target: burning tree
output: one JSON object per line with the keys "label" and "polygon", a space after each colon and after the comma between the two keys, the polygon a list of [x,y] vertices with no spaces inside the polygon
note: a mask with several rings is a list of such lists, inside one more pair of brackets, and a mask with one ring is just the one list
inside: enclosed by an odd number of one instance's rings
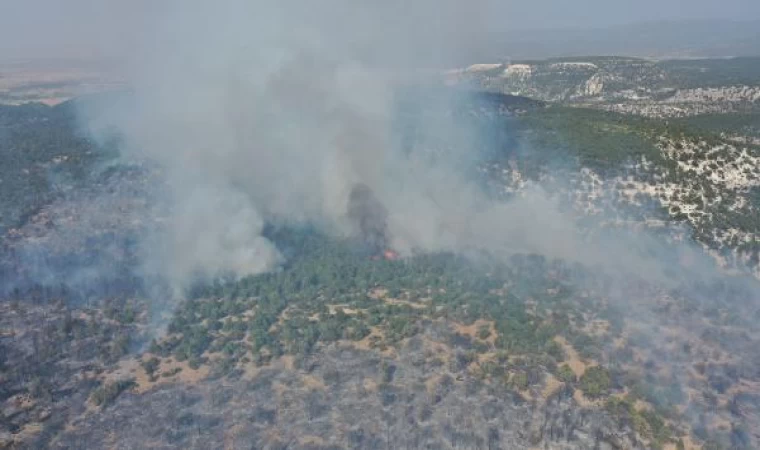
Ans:
{"label": "burning tree", "polygon": [[360,183],[354,186],[349,196],[347,211],[347,215],[354,225],[364,245],[366,245],[373,255],[385,257],[387,259],[393,259],[397,257],[396,253],[388,249],[387,226],[387,210],[366,184]]}

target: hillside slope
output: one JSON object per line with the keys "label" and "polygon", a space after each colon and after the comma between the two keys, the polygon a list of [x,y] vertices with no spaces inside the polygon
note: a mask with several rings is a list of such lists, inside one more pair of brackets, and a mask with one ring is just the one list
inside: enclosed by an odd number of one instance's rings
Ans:
{"label": "hillside slope", "polygon": [[578,58],[475,65],[468,68],[448,73],[451,80],[472,82],[486,89],[553,102],[568,102],[616,111],[654,117],[681,117],[701,114],[757,111],[760,100],[760,58],[751,57],[702,60],[680,60],[662,61],[617,57]]}
{"label": "hillside slope", "polygon": [[[36,211],[18,221],[3,235],[0,357],[0,443],[11,448],[100,446],[208,448],[222,442],[229,448],[550,448],[756,448],[760,442],[760,362],[755,351],[760,338],[756,280],[725,272],[756,273],[758,148],[751,142],[717,134],[687,119],[668,122],[511,96],[458,91],[451,102],[430,102],[441,90],[421,90],[400,95],[394,140],[406,151],[444,152],[463,142],[434,133],[419,124],[442,117],[465,121],[480,139],[468,142],[468,162],[489,200],[508,203],[540,189],[560,206],[556,215],[581,231],[589,250],[616,239],[639,243],[595,264],[519,252],[506,256],[480,248],[458,254],[449,251],[417,252],[406,258],[370,256],[350,238],[328,234],[308,225],[270,222],[264,233],[288,259],[277,270],[253,276],[201,280],[179,296],[140,263],[139,237],[166,226],[167,205],[160,203],[162,172],[151,165],[117,160],[107,147],[64,144],[14,169],[44,165],[49,157],[95,157],[85,177],[58,196],[37,196]],[[50,110],[14,109],[13,129],[34,129]],[[559,247],[565,234],[545,235],[546,240]],[[707,250],[723,268],[701,258]],[[651,267],[636,267],[636,261],[652,261]]]}

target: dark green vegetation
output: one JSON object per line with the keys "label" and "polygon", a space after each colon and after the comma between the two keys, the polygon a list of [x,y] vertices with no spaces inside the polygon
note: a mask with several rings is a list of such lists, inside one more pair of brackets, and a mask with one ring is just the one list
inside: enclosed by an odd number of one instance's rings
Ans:
{"label": "dark green vegetation", "polygon": [[658,65],[669,72],[679,86],[683,88],[704,87],[717,87],[737,85],[743,85],[756,86],[760,85],[760,57],[740,57],[738,58],[685,60],[671,60],[659,62]]}
{"label": "dark green vegetation", "polygon": [[760,137],[760,113],[757,112],[753,113],[708,114],[672,120],[672,123],[681,124],[685,127],[690,127],[708,131],[714,134],[725,133],[729,135],[743,136]]}
{"label": "dark green vegetation", "polygon": [[[169,328],[170,333],[182,333],[183,339],[165,341],[154,349],[163,354],[173,353],[180,359],[198,358],[208,349],[222,350],[231,356],[249,349],[257,359],[261,355],[302,354],[311,352],[317,343],[347,339],[357,341],[369,336],[372,327],[382,331],[382,338],[377,341],[377,346],[391,345],[420,332],[419,320],[445,318],[470,324],[478,319],[493,320],[499,334],[495,348],[521,354],[553,350],[552,338],[564,329],[560,325],[544,326],[526,315],[524,299],[512,293],[499,294],[509,279],[520,284],[509,290],[528,296],[547,297],[545,290],[561,283],[543,278],[547,264],[542,258],[527,258],[523,266],[512,272],[494,265],[493,270],[505,274],[485,276],[482,268],[474,268],[466,261],[452,255],[426,255],[403,261],[374,261],[352,250],[349,243],[334,242],[319,234],[284,232],[278,241],[286,248],[295,248],[300,256],[285,271],[195,290],[195,297],[180,308]],[[250,320],[222,320],[228,317],[238,317],[250,310]],[[388,290],[381,296],[369,296],[374,288]],[[537,275],[530,275],[531,268],[536,269]],[[384,302],[385,297],[398,301]],[[560,297],[570,295],[563,291]]]}
{"label": "dark green vegetation", "polygon": [[[760,129],[760,116],[751,113],[710,115],[665,120],[655,119],[588,108],[560,106],[532,109],[515,123],[518,132],[522,133],[530,151],[526,151],[525,159],[541,158],[537,167],[547,168],[558,161],[574,163],[575,167],[589,167],[608,175],[625,171],[630,164],[640,162],[642,157],[655,164],[664,172],[674,171],[674,163],[663,154],[659,144],[662,139],[695,143],[702,142],[711,147],[730,142],[719,133],[743,132]],[[726,158],[725,154],[715,156]]]}
{"label": "dark green vegetation", "polygon": [[[509,264],[477,265],[450,254],[426,255],[403,261],[374,261],[352,250],[349,245],[311,232],[279,231],[275,242],[300,254],[284,271],[196,289],[192,300],[182,303],[168,329],[170,336],[151,345],[150,352],[156,356],[190,362],[191,368],[210,363],[216,376],[240,377],[245,365],[265,366],[287,353],[301,360],[336,343],[393,352],[414,336],[427,336],[433,324],[479,325],[471,335],[452,330],[447,342],[452,352],[448,365],[454,373],[470,373],[510,390],[540,389],[549,373],[566,384],[571,393],[576,388],[592,399],[604,399],[626,387],[636,391],[635,376],[627,375],[626,360],[619,360],[609,369],[602,366],[589,367],[578,380],[564,362],[568,356],[554,338],[563,337],[586,359],[605,361],[605,342],[622,333],[621,315],[600,297],[588,294],[592,277],[584,269],[535,256],[516,256]],[[672,432],[662,416],[672,417],[673,403],[657,400],[657,412],[646,413],[660,426],[656,429],[657,447],[669,441]],[[596,318],[609,324],[604,339],[598,339],[583,330],[583,323]],[[583,288],[576,283],[587,278]]]}
{"label": "dark green vegetation", "polygon": [[675,442],[676,448],[682,449],[684,445],[682,439],[673,440],[672,432],[659,415],[650,411],[641,411],[636,408],[633,401],[629,398],[623,399],[612,397],[606,401],[606,409],[620,421],[628,423],[640,435],[649,439],[654,448],[660,447],[669,442]]}
{"label": "dark green vegetation", "polygon": [[605,369],[599,366],[595,366],[587,369],[581,377],[580,380],[580,387],[586,395],[593,398],[602,396],[608,393],[611,386],[611,380],[609,372]]}
{"label": "dark green vegetation", "polygon": [[536,168],[547,168],[559,162],[575,166],[590,167],[605,172],[623,170],[626,163],[639,161],[642,157],[659,162],[663,159],[653,139],[660,131],[668,131],[662,127],[661,122],[591,109],[555,106],[531,112],[523,116],[518,124],[518,131],[524,133],[529,149],[526,159],[541,158],[535,163]]}
{"label": "dark green vegetation", "polygon": [[96,406],[105,406],[109,405],[122,393],[136,386],[134,379],[128,379],[124,380],[118,380],[114,382],[107,382],[92,391],[91,400]]}
{"label": "dark green vegetation", "polygon": [[90,140],[83,137],[78,131],[72,103],[66,103],[52,108],[35,102],[20,106],[0,106],[0,191],[0,233],[8,228],[18,226],[43,206],[63,196],[66,191],[83,184],[91,174],[96,163],[107,155]]}

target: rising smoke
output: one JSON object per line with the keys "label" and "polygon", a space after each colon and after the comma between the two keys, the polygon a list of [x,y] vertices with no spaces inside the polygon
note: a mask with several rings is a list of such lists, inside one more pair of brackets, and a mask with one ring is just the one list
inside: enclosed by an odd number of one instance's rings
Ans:
{"label": "rising smoke", "polygon": [[354,186],[351,191],[349,196],[347,208],[347,216],[354,224],[356,230],[363,244],[366,245],[371,252],[376,253],[385,250],[388,246],[387,217],[388,212],[384,206],[377,200],[372,191],[367,185],[361,183]]}
{"label": "rising smoke", "polygon": [[[230,1],[211,7],[201,2],[171,4],[128,61],[134,90],[127,103],[83,112],[88,127],[96,132],[115,128],[125,136],[126,157],[147,159],[162,165],[170,181],[172,213],[160,253],[151,243],[148,263],[181,285],[200,275],[211,276],[230,271],[241,274],[262,273],[281,261],[276,249],[261,236],[263,222],[313,223],[336,235],[362,234],[370,246],[386,246],[385,214],[374,213],[388,208],[389,223],[401,224],[405,249],[435,249],[435,242],[415,243],[418,236],[435,234],[415,227],[434,225],[438,218],[412,225],[409,208],[418,208],[420,199],[408,204],[399,201],[402,194],[414,190],[436,190],[434,185],[424,186],[409,177],[420,175],[407,169],[409,163],[390,143],[390,120],[394,83],[409,67],[437,63],[453,42],[455,25],[463,25],[463,34],[477,24],[467,22],[461,2],[410,6],[397,2],[357,4],[339,0],[317,5],[303,0],[274,3]],[[356,208],[357,198],[364,206]]]}
{"label": "rising smoke", "polygon": [[[276,2],[230,0],[212,6],[201,2],[171,2],[127,60],[133,89],[128,101],[81,112],[88,128],[96,133],[116,128],[124,137],[125,157],[150,160],[164,169],[170,187],[166,204],[170,205],[164,234],[145,239],[145,266],[169,278],[178,289],[195,279],[230,273],[245,275],[271,270],[283,261],[274,244],[262,236],[264,223],[311,224],[337,236],[360,236],[372,250],[390,246],[403,255],[433,251],[486,251],[500,257],[527,252],[602,266],[660,281],[670,263],[651,254],[660,246],[638,236],[611,236],[590,243],[552,197],[536,185],[511,202],[494,201],[473,178],[470,169],[476,159],[474,130],[452,115],[417,115],[415,127],[435,139],[436,148],[404,149],[394,141],[394,102],[400,87],[415,77],[417,70],[445,61],[478,26],[478,14],[488,14],[488,9],[457,2],[352,2],[337,0],[317,4],[300,0]],[[435,97],[431,109],[446,101]]]}

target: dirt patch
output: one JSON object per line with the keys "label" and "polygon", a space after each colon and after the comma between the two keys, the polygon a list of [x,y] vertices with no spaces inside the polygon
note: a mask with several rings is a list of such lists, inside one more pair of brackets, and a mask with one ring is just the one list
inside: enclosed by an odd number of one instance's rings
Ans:
{"label": "dirt patch", "polygon": [[407,300],[389,297],[388,296],[388,289],[382,288],[375,288],[370,291],[368,295],[371,299],[380,300],[387,304],[391,305],[400,306],[409,306],[416,309],[423,309],[427,308],[427,305],[423,303],[412,302]]}
{"label": "dirt patch", "polygon": [[[465,325],[458,323],[453,323],[453,326],[456,332],[462,335],[466,335],[475,340],[486,343],[492,346],[494,345],[497,337],[497,332],[495,328],[495,323],[491,321],[479,319],[469,325]],[[487,330],[489,334],[484,338],[480,337],[481,330]]]}
{"label": "dirt patch", "polygon": [[363,382],[362,386],[366,391],[371,392],[377,392],[378,388],[377,381],[371,378],[365,378]]}
{"label": "dirt patch", "polygon": [[196,384],[209,376],[210,369],[209,365],[205,364],[196,369],[191,368],[186,361],[180,362],[169,358],[159,359],[160,362],[152,380],[140,363],[149,360],[152,356],[145,356],[141,359],[134,359],[124,360],[119,363],[116,369],[106,374],[102,380],[104,382],[113,382],[124,379],[133,378],[137,385],[134,390],[138,393],[143,393],[159,385],[176,382],[180,382],[190,384]]}
{"label": "dirt patch", "polygon": [[366,351],[376,351],[385,356],[393,357],[396,353],[395,349],[391,346],[384,344],[385,336],[383,330],[376,326],[370,327],[370,333],[362,339],[357,341],[341,341],[341,342],[354,348]]}
{"label": "dirt patch", "polygon": [[322,438],[318,436],[305,436],[298,439],[299,444],[305,447],[326,447],[326,441]]}
{"label": "dirt patch", "polygon": [[428,305],[422,304],[400,299],[390,298],[386,298],[382,300],[387,304],[398,306],[407,306],[411,307],[415,309],[426,309]]}
{"label": "dirt patch", "polygon": [[584,362],[578,353],[563,336],[555,336],[554,341],[561,345],[566,355],[564,363],[568,365],[575,375],[579,378],[584,374],[586,369],[598,365],[593,362]]}
{"label": "dirt patch", "polygon": [[359,313],[359,310],[351,308],[346,305],[327,305],[329,313],[332,315],[338,314],[338,310],[340,310],[347,315],[355,315]]}
{"label": "dirt patch", "polygon": [[369,296],[371,298],[378,300],[382,299],[386,297],[388,293],[388,290],[383,288],[375,288],[370,291]]}
{"label": "dirt patch", "polygon": [[580,389],[576,389],[573,395],[573,399],[577,402],[579,406],[586,408],[600,407],[602,404],[602,400],[596,400],[586,397]]}
{"label": "dirt patch", "polygon": [[[694,442],[689,435],[682,437],[681,440],[684,445],[684,450],[701,450],[702,446]],[[677,445],[673,443],[669,443],[664,445],[663,450],[678,450]]]}
{"label": "dirt patch", "polygon": [[305,387],[314,390],[325,390],[326,386],[323,381],[323,380],[312,375],[305,375],[301,377],[301,381]]}
{"label": "dirt patch", "polygon": [[545,399],[550,397],[558,391],[562,387],[564,383],[559,380],[551,374],[547,374],[545,384],[543,389],[540,395]]}
{"label": "dirt patch", "polygon": [[11,448],[23,448],[23,443],[28,441],[39,433],[43,431],[43,424],[34,422],[25,424],[13,437],[6,442],[0,440],[0,445],[3,448],[7,448],[2,444],[7,444]]}

